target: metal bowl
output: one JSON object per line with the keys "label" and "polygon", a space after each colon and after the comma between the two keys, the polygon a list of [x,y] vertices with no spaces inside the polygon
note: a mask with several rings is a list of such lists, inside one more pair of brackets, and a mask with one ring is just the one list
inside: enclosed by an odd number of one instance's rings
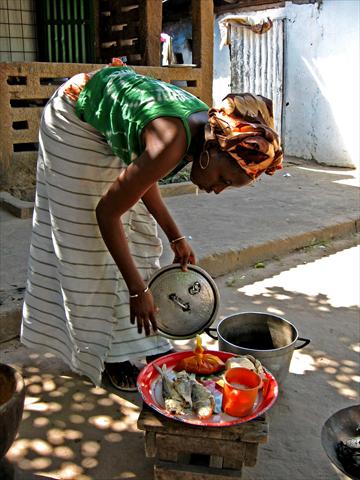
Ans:
{"label": "metal bowl", "polygon": [[360,405],[354,405],[340,410],[335,413],[324,423],[321,434],[322,445],[327,455],[333,464],[334,464],[344,473],[354,480],[359,480],[359,477],[356,477],[344,469],[344,467],[337,457],[335,447],[341,441],[346,441],[353,437],[360,435],[357,429],[360,425]]}

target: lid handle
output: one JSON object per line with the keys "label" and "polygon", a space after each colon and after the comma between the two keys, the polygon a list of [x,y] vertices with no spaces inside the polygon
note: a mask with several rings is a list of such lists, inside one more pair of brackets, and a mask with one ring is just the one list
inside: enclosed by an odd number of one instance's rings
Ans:
{"label": "lid handle", "polygon": [[184,303],[183,300],[174,293],[170,293],[168,298],[174,302],[177,305],[185,312],[190,312],[191,310],[190,305],[188,302]]}
{"label": "lid handle", "polygon": [[192,295],[194,295],[200,292],[201,288],[201,284],[200,283],[196,281],[194,284],[189,287],[188,292]]}

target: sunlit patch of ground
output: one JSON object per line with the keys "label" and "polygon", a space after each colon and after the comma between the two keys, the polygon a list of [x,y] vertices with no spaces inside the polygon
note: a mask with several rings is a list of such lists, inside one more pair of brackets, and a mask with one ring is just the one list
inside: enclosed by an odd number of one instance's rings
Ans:
{"label": "sunlit patch of ground", "polygon": [[[218,319],[242,311],[263,311],[286,318],[296,325],[301,336],[309,336],[312,342],[305,348],[294,352],[287,382],[270,414],[270,442],[263,449],[256,468],[243,473],[244,480],[267,478],[283,479],[281,465],[286,465],[291,455],[293,478],[304,478],[304,468],[310,469],[315,478],[339,479],[322,450],[318,439],[321,426],[330,413],[359,398],[359,299],[359,247],[353,247],[336,253],[331,251],[331,246],[324,244],[302,251],[288,259],[275,259],[271,262],[264,262],[264,268],[237,272],[216,280],[220,290],[221,302]],[[142,401],[137,394],[122,394],[107,386],[103,388],[95,387],[84,378],[72,373],[51,354],[41,355],[11,344],[0,347],[0,361],[17,366],[25,377],[27,392],[24,414],[19,435],[6,456],[21,470],[64,480],[83,480],[140,479],[153,478],[153,460],[145,458],[142,432],[137,430],[136,424]],[[218,343],[204,333],[202,337],[205,346],[217,350]],[[194,348],[194,339],[176,342],[177,349]]]}

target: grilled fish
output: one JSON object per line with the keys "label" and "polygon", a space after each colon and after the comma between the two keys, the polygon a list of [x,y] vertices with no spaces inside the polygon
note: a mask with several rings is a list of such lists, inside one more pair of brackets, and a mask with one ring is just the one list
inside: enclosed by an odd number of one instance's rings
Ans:
{"label": "grilled fish", "polygon": [[198,418],[203,419],[209,418],[213,414],[215,406],[215,401],[214,397],[208,389],[200,383],[193,379],[192,384],[191,396],[193,409]]}
{"label": "grilled fish", "polygon": [[[178,391],[175,387],[175,381],[172,380],[168,371],[165,364],[161,368],[154,364],[154,366],[161,376],[162,380],[162,392],[165,404],[165,409],[171,413],[180,415],[185,414],[187,404],[184,398]],[[177,386],[179,390],[179,381]]]}
{"label": "grilled fish", "polygon": [[165,364],[161,368],[155,364],[154,367],[160,374],[162,379],[162,392],[165,404],[165,409],[170,413],[183,415],[193,412],[202,420],[211,416],[215,407],[215,401],[213,395],[209,390],[196,380],[194,374],[189,374],[183,371],[177,373],[168,371]]}

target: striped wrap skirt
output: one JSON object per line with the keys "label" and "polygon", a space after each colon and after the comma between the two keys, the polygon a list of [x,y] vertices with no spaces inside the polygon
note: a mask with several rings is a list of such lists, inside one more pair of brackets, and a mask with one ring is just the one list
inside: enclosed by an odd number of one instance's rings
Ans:
{"label": "striped wrap skirt", "polygon": [[[58,356],[74,371],[91,379],[96,385],[100,384],[105,362],[119,362],[138,359],[146,356],[166,352],[170,347],[169,341],[157,335],[147,336],[137,333],[137,327],[130,324],[128,288],[104,243],[96,221],[95,209],[100,199],[126,166],[122,160],[113,154],[103,135],[75,115],[74,103],[66,97],[61,87],[53,96],[44,109],[39,132],[39,151],[37,167],[37,184],[27,282],[23,310],[21,340],[27,347],[40,351],[50,352]],[[127,238],[130,250],[138,269],[146,282],[160,266],[159,259],[162,252],[162,244],[157,232],[157,223],[140,199],[121,219]]]}

